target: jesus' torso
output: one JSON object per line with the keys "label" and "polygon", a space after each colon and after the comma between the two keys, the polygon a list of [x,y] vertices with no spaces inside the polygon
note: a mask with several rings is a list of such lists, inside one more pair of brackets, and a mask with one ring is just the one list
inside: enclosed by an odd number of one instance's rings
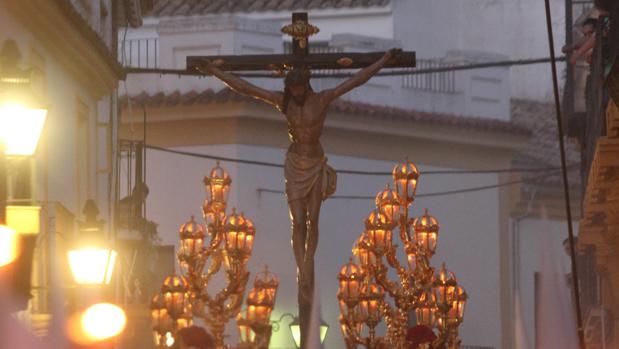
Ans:
{"label": "jesus' torso", "polygon": [[323,151],[320,140],[326,114],[327,108],[319,93],[309,92],[303,105],[298,105],[292,98],[290,101],[285,112],[286,118],[288,123],[289,137],[291,144],[288,151],[304,156],[311,157],[323,157]]}

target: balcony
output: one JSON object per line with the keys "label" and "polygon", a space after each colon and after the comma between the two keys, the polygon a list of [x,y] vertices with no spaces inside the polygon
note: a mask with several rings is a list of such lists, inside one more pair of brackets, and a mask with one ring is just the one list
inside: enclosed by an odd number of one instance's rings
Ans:
{"label": "balcony", "polygon": [[[616,267],[619,262],[618,250],[619,246],[619,193],[616,189],[619,185],[619,109],[616,104],[619,100],[619,65],[615,60],[619,46],[619,25],[613,25],[619,22],[619,6],[616,6],[609,17],[600,17],[598,23],[610,23],[610,25],[598,25],[595,35],[595,44],[592,54],[588,81],[586,88],[586,112],[574,121],[568,130],[570,134],[577,135],[582,149],[582,168],[581,174],[586,185],[583,197],[583,211],[580,226],[579,250],[588,249],[593,250],[598,275],[595,279],[584,273],[580,282],[585,323],[585,335],[588,348],[604,348],[617,347],[618,336],[612,333],[612,326],[619,311],[619,271]],[[588,294],[594,297],[587,298]]]}

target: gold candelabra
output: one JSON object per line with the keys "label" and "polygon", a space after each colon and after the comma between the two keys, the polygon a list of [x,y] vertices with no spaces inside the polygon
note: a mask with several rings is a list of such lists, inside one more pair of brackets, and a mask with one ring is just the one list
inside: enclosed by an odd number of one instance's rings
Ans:
{"label": "gold candelabra", "polygon": [[[454,274],[447,271],[444,264],[437,275],[429,263],[436,250],[440,223],[426,211],[421,217],[409,219],[409,210],[414,200],[419,176],[416,166],[408,161],[395,167],[392,172],[394,191],[388,186],[376,195],[376,209],[370,213],[365,222],[365,230],[354,244],[352,252],[355,258],[341,268],[338,278],[340,284],[338,295],[340,306],[340,324],[348,349],[355,348],[360,345],[370,349],[381,348],[410,348],[411,342],[417,345],[424,343],[424,348],[459,348],[458,329],[463,320],[464,310],[468,296],[458,283]],[[393,245],[393,233],[397,229],[407,258],[407,265],[402,265],[397,256],[397,245]],[[416,332],[408,329],[410,315],[414,317],[418,326],[423,327],[425,339],[416,339]],[[383,336],[377,336],[376,328],[384,319],[387,330]],[[397,276],[397,280],[390,280],[389,275],[390,270]]]}
{"label": "gold candelabra", "polygon": [[[179,330],[193,325],[193,318],[199,318],[204,322],[213,338],[216,349],[230,348],[224,342],[225,325],[232,319],[236,319],[241,335],[242,346],[246,348],[266,348],[270,339],[270,315],[274,306],[277,289],[279,282],[276,276],[266,270],[255,280],[253,289],[249,293],[247,299],[247,311],[245,319],[240,315],[249,275],[247,264],[252,252],[256,232],[253,222],[233,207],[231,215],[225,215],[231,183],[231,177],[218,163],[204,180],[207,197],[203,206],[204,225],[197,223],[193,217],[179,228],[180,245],[177,256],[183,275],[172,275],[167,277],[161,289],[161,293],[154,296],[151,305],[154,335],[157,346],[163,348],[176,346]],[[214,293],[209,290],[212,278],[221,271],[223,267],[226,282],[226,286]]]}

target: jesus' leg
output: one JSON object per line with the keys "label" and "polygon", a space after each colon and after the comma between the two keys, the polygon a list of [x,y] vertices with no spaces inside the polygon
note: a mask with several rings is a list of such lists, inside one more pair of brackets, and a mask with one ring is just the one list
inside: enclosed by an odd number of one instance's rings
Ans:
{"label": "jesus' leg", "polygon": [[299,275],[303,266],[306,252],[307,226],[307,207],[304,201],[299,199],[289,202],[289,207],[292,224],[292,241],[291,241]]}
{"label": "jesus' leg", "polygon": [[[299,317],[301,326],[302,342],[302,348],[306,347],[308,340],[311,317],[311,311],[314,293],[315,278],[314,269],[314,256],[317,249],[319,232],[318,229],[320,208],[322,201],[322,193],[320,185],[315,185],[307,198],[308,206],[307,238],[306,243],[305,257],[303,265],[303,273],[302,280],[303,290],[298,290],[303,293],[302,300],[303,306],[300,305]],[[320,179],[316,182],[320,183]]]}

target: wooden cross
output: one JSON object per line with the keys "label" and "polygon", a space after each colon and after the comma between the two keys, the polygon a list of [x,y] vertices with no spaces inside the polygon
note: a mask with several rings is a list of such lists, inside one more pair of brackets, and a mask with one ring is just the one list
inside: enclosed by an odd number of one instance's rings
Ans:
{"label": "wooden cross", "polygon": [[[334,53],[310,54],[308,38],[319,31],[318,28],[308,23],[308,13],[292,13],[292,23],[282,28],[282,32],[289,35],[293,38],[292,54],[257,55],[195,56],[187,56],[187,71],[202,75],[214,66],[221,71],[272,71],[281,72],[295,68],[310,69],[327,69],[331,70],[348,69],[358,69],[370,66],[385,57],[385,52],[359,53]],[[301,264],[296,257],[299,269],[299,318],[301,330],[301,348],[305,349],[307,346],[313,289],[307,292],[307,288],[312,288],[314,284],[314,266],[313,261],[308,265],[306,259]],[[401,52],[382,67],[398,68],[415,67],[415,52]],[[293,229],[293,237],[297,233]],[[220,75],[215,75],[225,81]],[[316,146],[320,146],[318,141]]]}
{"label": "wooden cross", "polygon": [[[288,70],[294,67],[304,67],[310,69],[357,69],[367,67],[382,57],[385,52],[349,53],[332,53],[310,54],[308,37],[318,32],[318,28],[308,23],[308,13],[292,13],[292,23],[282,28],[282,32],[293,37],[293,54],[245,55],[193,56],[187,56],[187,71],[199,73],[204,72],[206,65],[210,62],[223,71],[281,71]],[[395,68],[416,67],[416,57],[415,52],[404,52],[386,66],[388,68]]]}

